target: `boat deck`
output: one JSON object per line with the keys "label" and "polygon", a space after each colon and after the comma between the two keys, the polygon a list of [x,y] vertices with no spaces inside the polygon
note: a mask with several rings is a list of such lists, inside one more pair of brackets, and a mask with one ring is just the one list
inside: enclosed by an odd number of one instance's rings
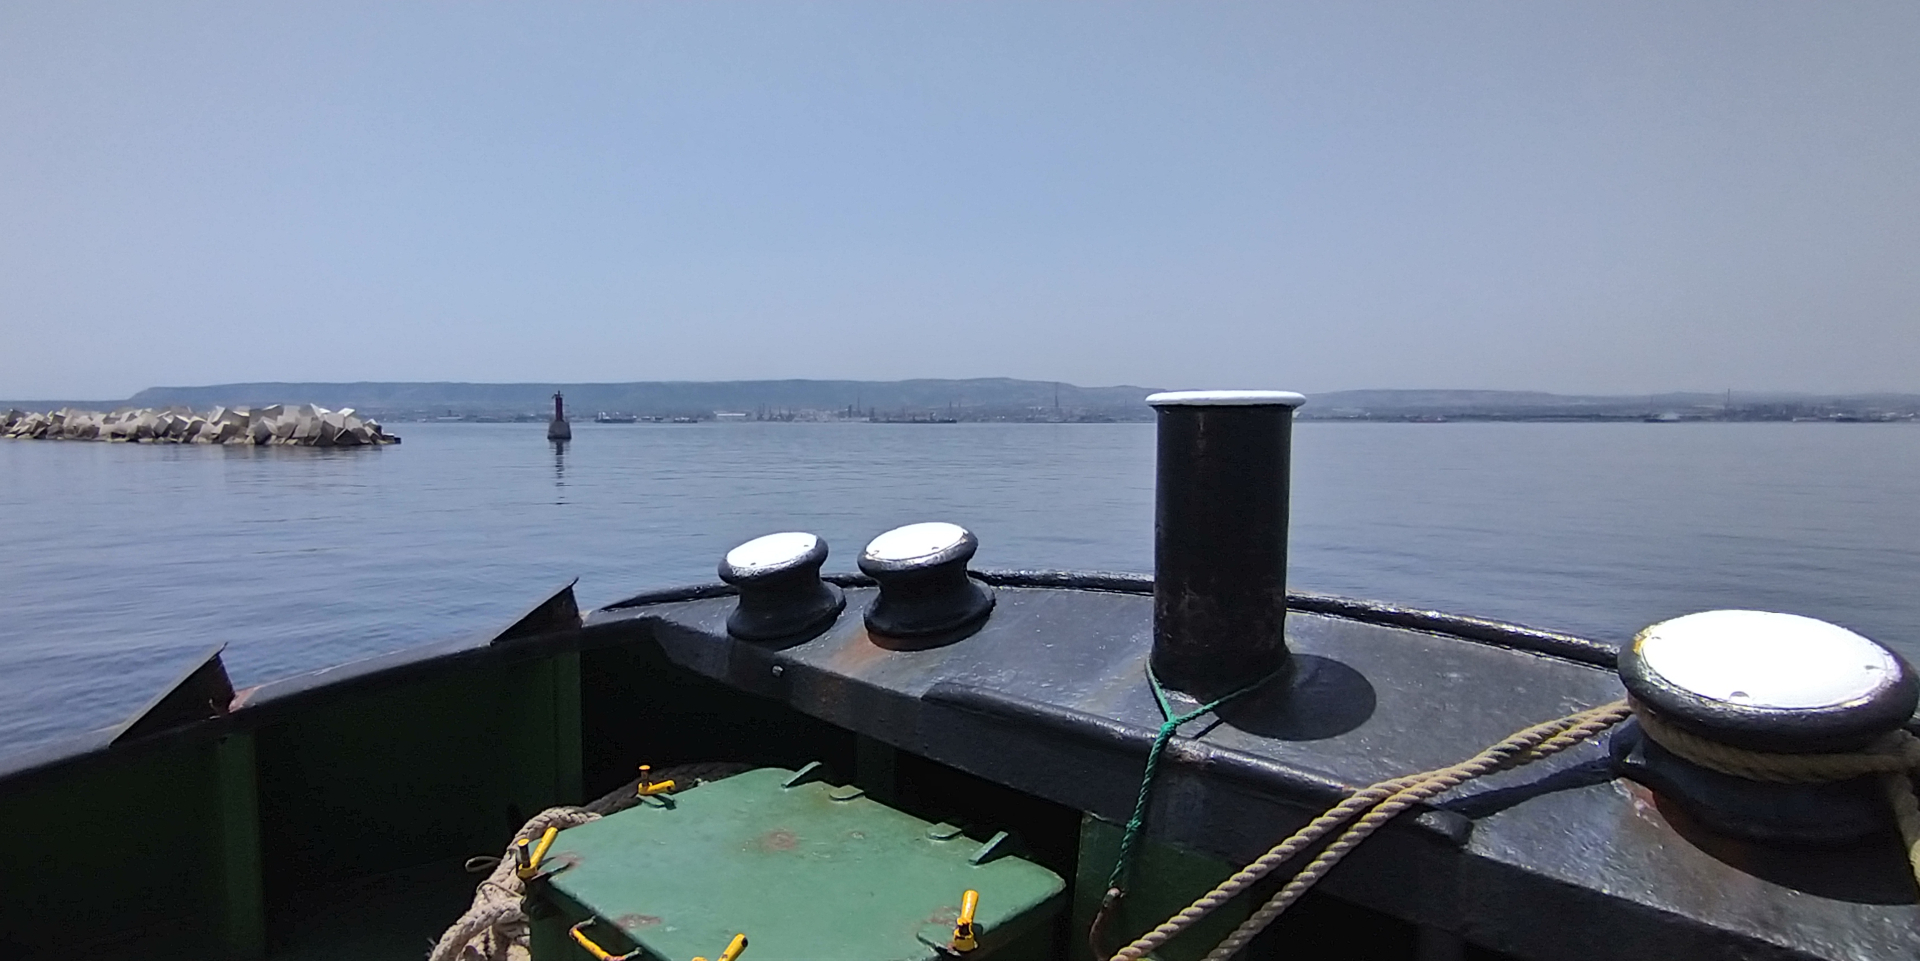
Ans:
{"label": "boat deck", "polygon": [[[59,827],[15,837],[15,862],[34,866],[0,883],[0,955],[31,958],[113,950],[152,958],[418,958],[472,897],[466,857],[499,853],[512,831],[543,807],[595,797],[631,780],[636,766],[718,761],[796,768],[816,760],[877,798],[929,821],[994,825],[1022,837],[1033,859],[1072,881],[1073,904],[1057,935],[1061,955],[1085,959],[1084,931],[1139,785],[1142,761],[1160,718],[1144,679],[1153,603],[1143,578],[1020,572],[984,576],[998,594],[993,616],[977,634],[933,650],[890,650],[873,642],[856,614],[794,644],[750,644],[727,636],[731,591],[717,585],[640,597],[580,619],[566,591],[502,632],[468,637],[241,691],[231,712],[115,742],[113,731],[16,761],[0,774],[0,819]],[[1588,745],[1544,764],[1492,778],[1401,819],[1367,843],[1253,948],[1253,957],[1332,933],[1337,958],[1411,958],[1422,938],[1464,936],[1466,958],[1639,959],[1644,957],[1854,959],[1920,955],[1912,886],[1892,846],[1789,853],[1707,837],[1612,771],[1604,745]],[[1169,750],[1158,786],[1131,927],[1157,922],[1351,789],[1380,778],[1451,763],[1525,725],[1620,697],[1604,648],[1572,638],[1435,614],[1300,595],[1287,622],[1295,666],[1282,680],[1190,729]],[[1212,942],[1200,931],[1163,952],[1171,960],[1199,956]],[[851,613],[864,607],[873,588],[843,576]]]}

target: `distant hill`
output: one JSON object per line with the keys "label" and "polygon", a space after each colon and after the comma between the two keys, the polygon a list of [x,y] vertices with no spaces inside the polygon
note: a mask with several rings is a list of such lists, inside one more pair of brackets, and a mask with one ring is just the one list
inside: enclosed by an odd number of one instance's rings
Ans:
{"label": "distant hill", "polygon": [[64,408],[105,411],[129,405],[125,400],[70,400],[62,399],[54,400],[38,399],[22,400],[0,400],[0,411],[15,409],[46,412]]}
{"label": "distant hill", "polygon": [[[124,401],[0,403],[25,409],[189,406],[193,408],[298,403],[354,408],[380,418],[399,420],[453,416],[482,419],[544,419],[555,391],[563,392],[576,420],[603,411],[644,416],[708,418],[719,412],[741,412],[753,417],[873,415],[878,419],[951,417],[962,420],[1151,420],[1144,398],[1158,388],[1135,386],[1083,387],[1066,383],[1005,378],[888,381],[766,380],[757,381],[497,384],[449,382],[260,383],[148,388]],[[1571,395],[1542,392],[1479,390],[1350,390],[1312,394],[1299,416],[1304,420],[1688,420],[1909,419],[1920,415],[1920,394],[1813,395],[1777,392],[1677,392],[1642,395]]]}
{"label": "distant hill", "polygon": [[1153,388],[1126,386],[1088,388],[1062,383],[996,378],[958,380],[852,381],[798,380],[554,384],[408,383],[401,382],[228,384],[199,387],[155,387],[140,392],[125,403],[137,406],[185,405],[195,407],[311,402],[330,407],[350,406],[370,412],[432,414],[508,414],[547,411],[552,393],[563,392],[570,410],[585,415],[601,410],[647,415],[709,414],[716,411],[756,411],[762,409],[838,411],[850,408],[882,414],[938,412],[953,409],[1013,411],[1055,407],[1084,411],[1132,411],[1147,416],[1143,401]]}
{"label": "distant hill", "polygon": [[1312,395],[1300,416],[1312,420],[1381,419],[1558,420],[1629,420],[1665,416],[1680,419],[1717,420],[1768,420],[1813,419],[1855,415],[1920,413],[1920,394],[1819,395],[1778,392],[1675,392],[1645,395],[1565,395],[1542,392],[1473,390],[1352,390]]}

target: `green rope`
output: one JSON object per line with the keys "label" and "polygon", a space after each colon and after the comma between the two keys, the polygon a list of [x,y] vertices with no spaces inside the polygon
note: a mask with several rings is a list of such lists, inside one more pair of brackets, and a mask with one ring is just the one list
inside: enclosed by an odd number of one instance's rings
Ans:
{"label": "green rope", "polygon": [[1148,663],[1146,673],[1157,704],[1164,719],[1148,753],[1134,812],[1126,826],[1104,900],[1109,906],[1123,895],[1126,877],[1130,870],[1138,839],[1144,832],[1153,787],[1160,759],[1165,747],[1179,727],[1266,683],[1281,672],[1283,668],[1183,714],[1175,715],[1167,694]]}

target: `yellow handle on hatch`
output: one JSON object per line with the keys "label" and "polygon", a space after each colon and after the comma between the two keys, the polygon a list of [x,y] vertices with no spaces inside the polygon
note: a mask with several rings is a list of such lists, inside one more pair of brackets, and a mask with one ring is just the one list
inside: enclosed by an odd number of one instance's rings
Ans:
{"label": "yellow handle on hatch", "polygon": [[[737,933],[716,961],[736,961],[746,948],[748,943],[746,936],[742,933]],[[707,961],[702,957],[696,957],[691,961]]]}
{"label": "yellow handle on hatch", "polygon": [[601,947],[585,935],[582,929],[593,924],[594,920],[590,918],[572,926],[569,930],[571,938],[592,955],[598,961],[628,961],[640,953],[639,949],[620,955],[613,955]]}
{"label": "yellow handle on hatch", "polygon": [[979,892],[970,889],[964,892],[960,913],[957,919],[950,947],[957,952],[969,952],[978,948],[977,931],[974,919],[979,899]]}
{"label": "yellow handle on hatch", "polygon": [[558,833],[558,827],[549,826],[529,854],[527,839],[519,839],[515,845],[515,854],[517,862],[516,875],[522,880],[529,880],[537,874],[540,865]]}

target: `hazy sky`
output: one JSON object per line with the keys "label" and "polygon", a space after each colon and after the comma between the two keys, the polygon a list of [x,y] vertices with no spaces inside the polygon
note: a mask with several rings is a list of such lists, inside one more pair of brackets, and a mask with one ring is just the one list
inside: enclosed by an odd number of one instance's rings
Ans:
{"label": "hazy sky", "polygon": [[256,380],[615,380],[1008,376],[1171,386],[1514,388],[1602,392],[1721,388],[1920,391],[1920,2],[1725,3],[909,4],[61,3],[0,5],[0,397],[118,397],[150,385]]}

